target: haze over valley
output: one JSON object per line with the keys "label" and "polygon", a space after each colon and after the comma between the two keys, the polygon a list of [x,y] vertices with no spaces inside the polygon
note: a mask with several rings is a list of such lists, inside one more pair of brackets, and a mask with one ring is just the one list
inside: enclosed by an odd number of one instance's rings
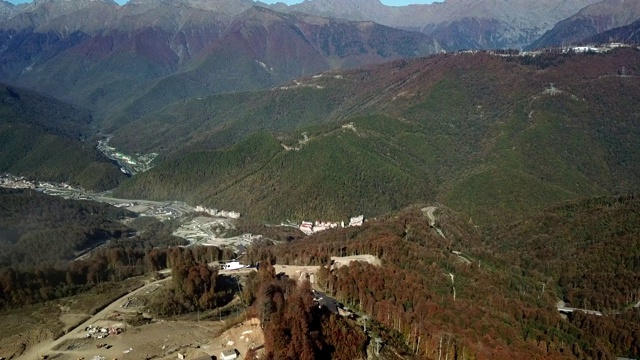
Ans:
{"label": "haze over valley", "polygon": [[123,5],[111,0],[38,0],[17,5],[0,0],[0,324],[0,359],[543,359],[640,359],[640,43],[640,1],[623,0],[459,0],[391,7],[377,0],[309,0],[291,5],[243,0],[132,0]]}

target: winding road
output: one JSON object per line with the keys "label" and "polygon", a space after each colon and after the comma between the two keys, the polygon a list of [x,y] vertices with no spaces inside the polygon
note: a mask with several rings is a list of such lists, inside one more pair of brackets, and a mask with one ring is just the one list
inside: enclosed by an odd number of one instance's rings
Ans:
{"label": "winding road", "polygon": [[424,215],[428,217],[429,221],[429,225],[436,230],[436,231],[441,237],[446,239],[445,235],[444,234],[440,229],[436,227],[436,222],[437,220],[434,214],[434,212],[439,208],[434,206],[430,206],[421,209]]}
{"label": "winding road", "polygon": [[435,227],[436,221],[436,217],[435,219],[434,213],[437,209],[437,207],[431,206],[430,206],[422,209],[421,210],[425,216],[427,216],[429,220],[429,224],[431,227]]}

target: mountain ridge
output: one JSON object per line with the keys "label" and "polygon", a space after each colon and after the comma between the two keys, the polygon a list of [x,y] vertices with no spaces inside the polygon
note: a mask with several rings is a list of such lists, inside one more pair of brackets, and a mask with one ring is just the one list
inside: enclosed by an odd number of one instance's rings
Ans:
{"label": "mountain ridge", "polygon": [[11,3],[4,0],[0,0],[0,21],[3,21],[11,17],[16,14],[19,10],[15,5]]}
{"label": "mountain ridge", "polygon": [[[171,0],[161,2],[137,1],[117,8],[110,5],[89,6],[90,11],[101,12],[106,27],[100,31],[98,17],[85,15],[73,29],[62,29],[69,15],[52,18],[44,17],[37,28],[27,28],[17,31],[6,24],[0,35],[5,47],[0,49],[0,80],[56,96],[64,100],[93,110],[96,117],[101,120],[121,110],[134,118],[164,104],[180,99],[220,92],[252,90],[277,85],[297,77],[342,67],[354,67],[409,56],[421,56],[440,50],[439,44],[428,36],[371,23],[363,24],[304,15],[283,14],[258,6],[247,7],[250,1],[239,3],[228,1],[215,2],[225,5],[217,10],[207,10],[204,2]],[[279,20],[280,26],[268,27],[274,18]],[[83,9],[71,13],[82,14]],[[109,120],[105,126],[110,130]]]}
{"label": "mountain ridge", "polygon": [[[137,0],[120,6],[109,0],[72,2],[64,0],[45,0],[20,7],[12,18],[0,24],[0,80],[51,95],[91,110],[105,131],[111,131],[173,101],[217,93],[263,89],[285,83],[295,78],[333,69],[350,68],[406,57],[422,56],[450,50],[504,47],[518,47],[560,18],[584,3],[590,3],[595,0],[564,1],[554,5],[554,10],[545,12],[546,0],[522,1],[495,6],[495,0],[459,1],[402,7],[388,7],[375,0],[368,2],[307,1],[294,6],[270,5],[248,0],[167,0],[159,1]],[[281,26],[270,28],[266,9],[277,12]],[[342,20],[316,16],[321,14],[367,21],[346,23]],[[271,33],[262,35],[262,29],[270,29]],[[348,16],[338,16],[343,9]],[[391,20],[403,18],[404,23]]]}
{"label": "mountain ridge", "polygon": [[0,153],[0,172],[5,172],[45,181],[66,182],[79,185],[87,189],[103,191],[113,188],[125,178],[117,166],[99,152],[90,139],[93,135],[93,131],[90,127],[91,118],[89,112],[33,92],[0,83]]}
{"label": "mountain ridge", "polygon": [[[368,217],[408,205],[410,201],[438,201],[469,215],[480,224],[522,216],[542,206],[575,198],[638,191],[640,168],[628,165],[640,160],[640,151],[626,138],[640,131],[626,115],[639,113],[633,100],[640,70],[633,66],[639,55],[638,50],[623,49],[599,56],[558,54],[541,57],[504,58],[488,54],[458,54],[397,61],[356,70],[335,72],[298,80],[288,86],[256,92],[215,96],[176,103],[120,129],[112,140],[116,146],[134,151],[165,151],[167,162],[126,182],[118,191],[121,196],[139,196],[157,199],[175,198],[229,208],[272,221],[295,218],[302,221],[302,214],[341,218],[362,211]],[[262,129],[273,133],[258,139],[247,135]],[[225,171],[215,168],[216,158],[226,165]],[[627,76],[618,76],[621,67],[627,66]],[[254,172],[232,171],[241,165]],[[405,179],[403,185],[382,179]],[[364,198],[372,200],[370,205],[357,202]],[[612,114],[610,108],[626,109]],[[257,153],[274,154],[265,159]],[[408,189],[422,189],[417,195]],[[581,149],[589,143],[589,153]]]}
{"label": "mountain ridge", "polygon": [[640,19],[632,23],[631,24],[615,28],[603,32],[583,40],[587,43],[592,43],[599,44],[612,42],[625,43],[640,43]]}
{"label": "mountain ridge", "polygon": [[360,1],[346,1],[314,0],[288,6],[279,5],[274,8],[283,11],[293,11],[354,20],[370,20],[389,26],[417,30],[433,36],[450,50],[455,50],[467,48],[478,49],[509,48],[520,48],[530,43],[561,20],[574,14],[583,7],[600,0],[570,1],[557,2],[544,0],[528,1],[502,1],[488,0],[476,1],[462,0],[439,2],[428,4],[417,4],[406,6],[385,6],[376,0],[372,0],[363,5]]}
{"label": "mountain ridge", "polygon": [[605,0],[586,7],[574,15],[560,22],[528,46],[532,49],[546,47],[567,45],[583,43],[586,39],[608,30],[630,24],[636,20],[640,19],[640,2],[636,1],[620,0]]}

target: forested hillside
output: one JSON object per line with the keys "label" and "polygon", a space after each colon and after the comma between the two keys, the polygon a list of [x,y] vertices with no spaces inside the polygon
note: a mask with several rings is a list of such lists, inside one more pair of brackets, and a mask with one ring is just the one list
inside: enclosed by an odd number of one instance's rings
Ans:
{"label": "forested hillside", "polygon": [[[274,267],[266,261],[256,273],[252,273],[247,280],[247,285],[244,289],[242,295],[245,300],[252,304],[248,314],[259,319],[265,335],[265,357],[269,359],[297,359],[301,360],[324,359],[353,359],[365,357],[368,339],[362,328],[353,320],[334,314],[324,307],[314,304],[311,285],[307,282],[299,283],[294,280],[276,273]],[[248,352],[247,357],[252,356]]]}
{"label": "forested hillside", "polygon": [[173,236],[173,232],[179,225],[171,221],[162,222],[152,217],[139,217],[136,213],[103,203],[83,200],[70,200],[43,194],[38,191],[0,188],[0,267],[12,267],[16,269],[32,269],[45,266],[65,266],[70,261],[99,245],[108,243],[106,247],[142,251],[147,251],[153,248],[186,245],[186,240]]}
{"label": "forested hillside", "polygon": [[[318,284],[346,304],[370,316],[373,320],[402,335],[405,356],[414,355],[418,358],[516,359],[584,359],[626,357],[638,357],[640,345],[637,340],[639,310],[635,309],[618,314],[611,313],[601,317],[577,313],[564,320],[556,308],[556,300],[563,297],[563,290],[553,285],[543,273],[528,265],[529,249],[520,249],[514,242],[512,252],[505,253],[483,236],[461,216],[446,208],[439,208],[436,213],[444,238],[430,227],[427,217],[416,207],[364,223],[364,227],[331,231],[315,235],[306,239],[272,247],[252,248],[248,255],[252,261],[267,260],[287,264],[327,264],[330,256],[372,254],[381,257],[382,267],[357,263],[329,272],[327,267],[318,274]],[[604,264],[611,260],[606,254],[582,253],[582,248],[577,246],[575,255],[563,254],[547,255],[553,267],[555,260],[575,256],[575,263],[581,260]],[[605,284],[605,291],[624,291],[621,281]],[[607,231],[594,226],[591,233],[595,237],[607,237]],[[529,226],[544,232],[544,223]],[[631,249],[637,250],[638,246],[631,244]],[[581,242],[573,238],[573,245]]]}
{"label": "forested hillside", "polygon": [[[128,151],[172,153],[185,152],[195,149],[217,149],[227,147],[245,138],[250,134],[257,131],[281,131],[326,122],[343,102],[348,93],[336,79],[336,85],[322,89],[310,87],[303,87],[292,89],[274,89],[270,91],[262,91],[216,95],[203,98],[196,98],[173,104],[118,129],[110,142],[115,146]],[[115,121],[124,122],[130,120],[125,117]]]}
{"label": "forested hillside", "polygon": [[[234,95],[195,100],[122,129],[131,133],[150,132],[154,149],[162,143],[170,150],[173,144],[192,144],[149,172],[131,179],[117,191],[121,196],[196,201],[215,207],[232,208],[253,217],[272,220],[322,218],[338,220],[361,213],[372,217],[416,202],[437,200],[471,216],[476,223],[484,226],[496,221],[507,223],[564,200],[600,195],[640,191],[640,148],[633,139],[640,137],[639,106],[635,98],[640,91],[640,51],[625,49],[607,54],[546,54],[536,57],[502,57],[486,54],[442,55],[301,80],[299,85],[274,91]],[[285,130],[304,125],[295,132],[254,135],[228,148],[218,149],[256,129]],[[234,119],[231,115],[241,104],[248,104]],[[619,76],[621,67],[625,67],[627,76]],[[284,105],[288,93],[292,101]],[[187,119],[174,127],[177,119]],[[123,138],[133,145],[133,137]]]}
{"label": "forested hillside", "polygon": [[90,113],[83,109],[75,107],[55,99],[48,97],[29,91],[0,83],[0,106],[2,123],[18,124],[36,127],[49,134],[73,138],[85,138],[91,135],[90,123],[92,119]]}
{"label": "forested hillside", "polygon": [[559,292],[558,296],[570,306],[605,311],[622,311],[636,305],[640,300],[640,198],[636,195],[596,198],[559,205],[543,211],[523,221],[502,229],[499,236],[491,238],[493,244],[499,252],[512,259],[518,259],[514,264],[528,273],[544,274],[547,286],[557,288]]}
{"label": "forested hillside", "polygon": [[[301,219],[324,216],[334,220],[361,213],[369,215],[384,213],[407,205],[419,199],[433,198],[433,189],[425,178],[425,173],[410,155],[404,154],[394,141],[384,140],[386,133],[376,133],[373,129],[361,128],[360,133],[368,135],[364,137],[349,129],[337,128],[304,146],[300,151],[286,151],[275,138],[267,134],[257,134],[225,151],[192,153],[160,165],[157,170],[142,174],[116,191],[117,196],[138,196],[154,198],[183,199],[190,203],[203,203],[222,208],[234,209],[253,218],[274,221],[285,219]],[[395,159],[396,163],[389,163],[389,159]],[[367,141],[374,137],[377,142]]]}
{"label": "forested hillside", "polygon": [[20,268],[30,268],[36,265],[44,266],[67,262],[85,250],[111,239],[117,239],[127,234],[128,228],[118,221],[128,217],[136,217],[137,214],[105,204],[88,201],[74,201],[46,195],[30,190],[16,190],[0,188],[0,267],[9,266]]}
{"label": "forested hillside", "polygon": [[[90,201],[71,200],[50,196],[31,190],[0,189],[0,309],[8,307],[18,307],[72,295],[85,291],[103,282],[118,281],[169,267],[168,248],[186,244],[186,240],[172,236],[174,229],[170,222],[163,223],[153,218],[137,218],[137,214],[107,204]],[[231,258],[230,252],[211,247],[206,249],[193,250],[193,256],[198,260],[206,259]],[[126,219],[128,225],[122,224]]]}
{"label": "forested hillside", "polygon": [[87,111],[79,109],[59,101],[28,91],[0,84],[0,158],[0,172],[7,172],[44,181],[66,182],[78,185],[91,190],[106,190],[114,188],[125,178],[116,165],[102,155],[88,138],[93,135],[90,126],[91,117]]}

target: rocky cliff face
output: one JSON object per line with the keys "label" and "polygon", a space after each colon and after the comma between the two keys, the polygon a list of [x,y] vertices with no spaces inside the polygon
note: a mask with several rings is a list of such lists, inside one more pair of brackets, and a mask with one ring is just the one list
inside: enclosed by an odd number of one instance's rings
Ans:
{"label": "rocky cliff face", "polygon": [[2,0],[0,0],[0,21],[3,21],[11,17],[16,14],[19,10],[17,7],[10,3]]}

